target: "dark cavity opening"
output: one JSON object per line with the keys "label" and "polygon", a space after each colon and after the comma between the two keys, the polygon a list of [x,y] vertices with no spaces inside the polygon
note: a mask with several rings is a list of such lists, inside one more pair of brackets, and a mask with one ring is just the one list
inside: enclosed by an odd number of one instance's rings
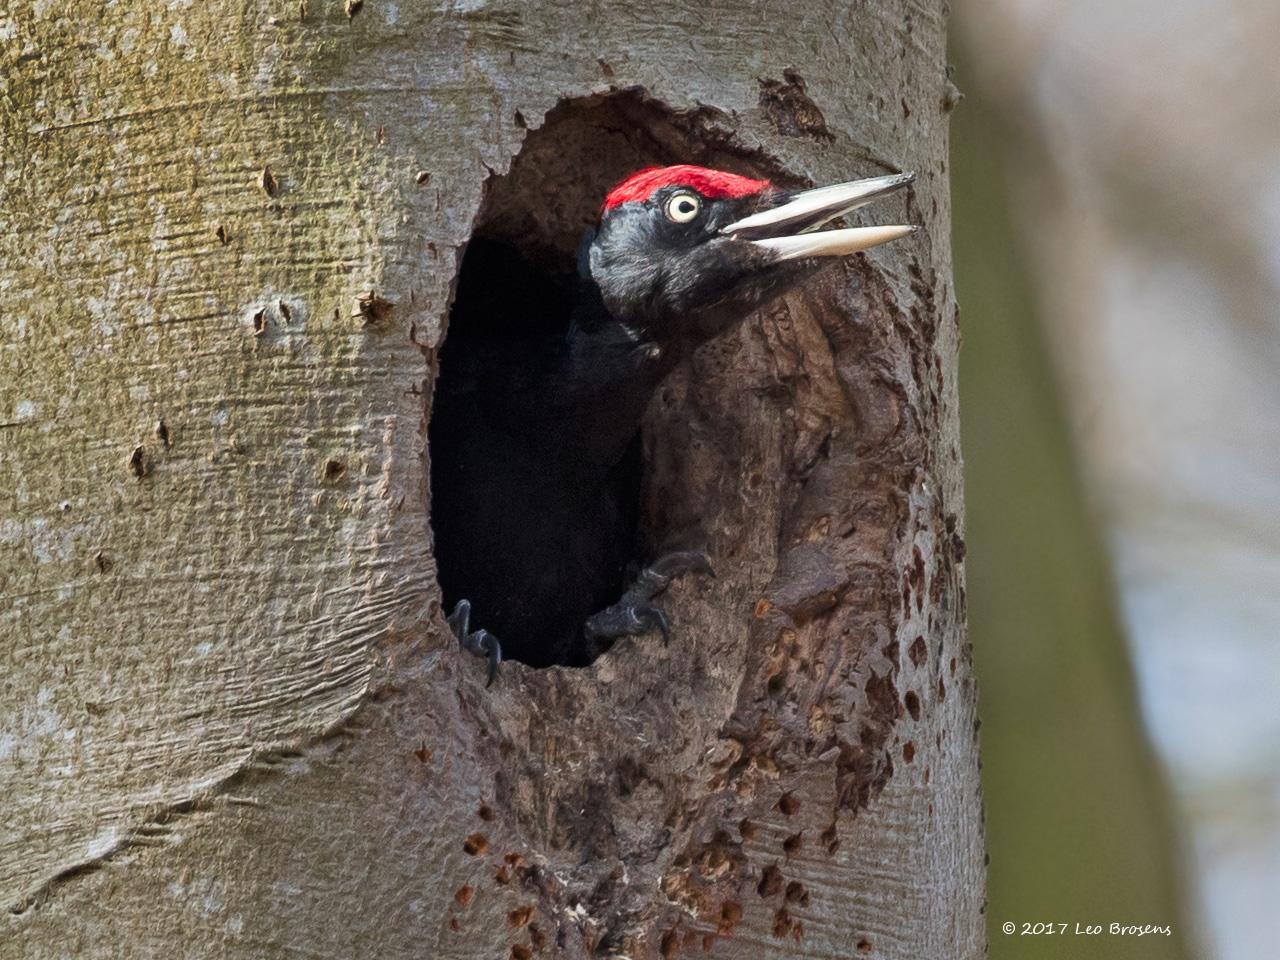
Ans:
{"label": "dark cavity opening", "polygon": [[583,641],[586,617],[618,600],[635,573],[660,550],[689,545],[692,531],[667,529],[666,518],[646,517],[641,507],[646,465],[639,432],[623,437],[615,466],[587,484],[547,452],[555,449],[556,418],[535,416],[531,377],[564,342],[576,302],[578,248],[610,186],[644,166],[689,162],[755,175],[760,172],[724,146],[725,135],[709,114],[676,115],[644,97],[629,92],[562,103],[526,139],[508,174],[490,176],[475,228],[464,255],[439,364],[429,438],[435,555],[446,613],[464,598],[472,604],[471,628],[491,631],[502,645],[504,656],[536,667],[589,665],[608,645]]}

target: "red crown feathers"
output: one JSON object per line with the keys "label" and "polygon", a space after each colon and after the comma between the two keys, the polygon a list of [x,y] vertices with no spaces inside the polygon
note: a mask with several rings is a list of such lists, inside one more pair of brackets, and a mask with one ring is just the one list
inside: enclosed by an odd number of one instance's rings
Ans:
{"label": "red crown feathers", "polygon": [[711,199],[736,198],[752,195],[769,187],[771,182],[687,164],[662,167],[649,167],[629,176],[614,187],[605,198],[601,211],[608,210],[627,202],[648,200],[654,192],[664,187],[673,185],[686,186]]}

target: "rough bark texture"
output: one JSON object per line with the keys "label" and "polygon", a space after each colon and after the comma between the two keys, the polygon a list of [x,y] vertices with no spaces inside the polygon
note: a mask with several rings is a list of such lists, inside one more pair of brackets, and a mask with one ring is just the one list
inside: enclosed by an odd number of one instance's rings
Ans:
{"label": "rough bark texture", "polygon": [[[0,10],[0,251],[0,582],[3,834],[0,838],[1,956],[630,957],[979,957],[982,951],[983,870],[973,685],[965,636],[955,391],[956,313],[949,277],[943,3],[390,4],[18,5]],[[803,184],[912,168],[921,174],[905,213],[927,227],[913,239],[851,262],[706,350],[664,389],[646,424],[646,533],[696,532],[709,546],[719,577],[669,592],[675,641],[624,643],[587,670],[507,668],[493,690],[443,628],[430,551],[425,440],[433,371],[457,266],[472,229],[516,238],[531,256],[563,256],[611,179],[651,161],[700,161]]]}

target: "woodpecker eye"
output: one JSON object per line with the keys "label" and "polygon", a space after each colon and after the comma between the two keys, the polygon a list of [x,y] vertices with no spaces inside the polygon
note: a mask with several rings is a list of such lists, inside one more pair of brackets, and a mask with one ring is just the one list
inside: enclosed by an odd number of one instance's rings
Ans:
{"label": "woodpecker eye", "polygon": [[697,217],[701,209],[701,199],[697,193],[682,191],[671,196],[667,201],[665,207],[665,214],[670,221],[677,223],[688,223]]}

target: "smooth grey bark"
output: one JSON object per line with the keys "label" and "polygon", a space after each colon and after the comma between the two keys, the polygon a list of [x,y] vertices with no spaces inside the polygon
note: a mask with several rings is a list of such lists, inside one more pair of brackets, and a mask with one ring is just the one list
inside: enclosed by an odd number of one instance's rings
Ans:
{"label": "smooth grey bark", "polygon": [[[247,6],[216,2],[159,7],[21,4],[0,10],[0,250],[0,577],[2,634],[0,957],[527,956],[980,957],[983,871],[973,684],[965,635],[955,365],[958,334],[949,270],[943,3],[930,3],[322,4]],[[535,239],[541,256],[561,255],[610,180],[645,162],[708,162],[802,184],[912,168],[921,175],[904,212],[927,228],[910,241],[852,261],[701,353],[663,392],[646,425],[648,531],[697,530],[710,546],[719,577],[675,586],[665,601],[680,629],[668,649],[649,639],[621,645],[589,669],[533,671],[511,663],[493,691],[443,627],[430,551],[425,440],[434,365],[458,264],[471,230]]]}

